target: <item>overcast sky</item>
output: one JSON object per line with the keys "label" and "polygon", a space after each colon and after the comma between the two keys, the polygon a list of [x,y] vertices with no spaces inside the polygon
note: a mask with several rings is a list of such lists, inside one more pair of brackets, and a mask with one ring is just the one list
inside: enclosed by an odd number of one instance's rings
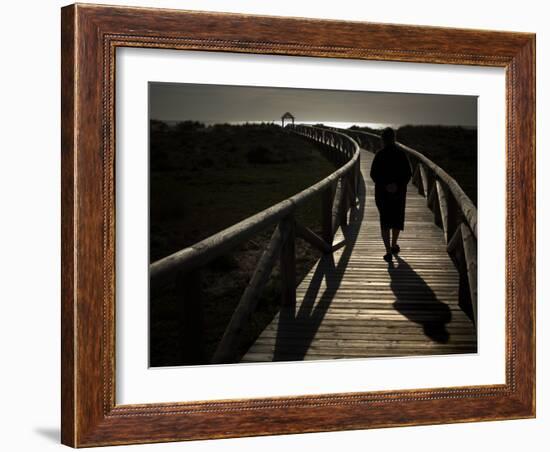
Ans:
{"label": "overcast sky", "polygon": [[193,120],[209,123],[270,121],[280,121],[280,117],[287,111],[293,114],[297,122],[350,123],[388,124],[397,126],[408,124],[477,126],[477,96],[406,94],[352,91],[256,87],[190,84],[150,83],[149,87],[150,103],[150,118],[170,121]]}

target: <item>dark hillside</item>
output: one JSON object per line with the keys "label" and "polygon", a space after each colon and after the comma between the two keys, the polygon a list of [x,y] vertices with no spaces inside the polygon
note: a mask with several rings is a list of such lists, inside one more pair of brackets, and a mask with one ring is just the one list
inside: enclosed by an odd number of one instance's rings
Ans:
{"label": "dark hillside", "polygon": [[397,134],[397,140],[421,152],[450,174],[459,184],[475,205],[477,205],[477,129],[468,129],[461,127],[431,126],[405,126],[398,129]]}
{"label": "dark hillside", "polygon": [[[477,204],[477,129],[449,126],[429,126],[405,125],[396,130],[396,140],[422,153],[443,169],[456,180],[475,205]],[[353,126],[349,129],[362,130],[373,133],[380,134],[380,130],[367,127]]]}

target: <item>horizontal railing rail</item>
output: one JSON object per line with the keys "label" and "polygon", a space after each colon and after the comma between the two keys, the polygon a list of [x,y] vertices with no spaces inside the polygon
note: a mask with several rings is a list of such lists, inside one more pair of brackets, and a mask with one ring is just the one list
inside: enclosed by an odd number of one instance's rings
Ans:
{"label": "horizontal railing rail", "polygon": [[[474,321],[477,325],[477,208],[465,193],[455,179],[423,154],[401,143],[397,143],[399,147],[405,151],[409,159],[413,174],[412,182],[417,187],[420,194],[426,198],[427,204],[434,214],[434,221],[443,231],[448,251],[460,275],[460,302],[466,312],[470,311]],[[354,138],[364,149],[374,152],[382,146],[381,136],[371,132],[349,129],[344,132]]]}
{"label": "horizontal railing rail", "polygon": [[[241,333],[255,310],[259,297],[270,276],[277,259],[279,259],[282,284],[281,304],[294,305],[296,301],[295,237],[299,237],[323,252],[332,252],[334,235],[339,226],[347,222],[349,208],[356,206],[359,178],[360,146],[353,138],[339,131],[304,125],[290,125],[284,130],[301,135],[322,145],[328,158],[341,166],[324,179],[298,193],[234,225],[195,244],[151,264],[149,269],[151,292],[174,281],[181,301],[179,312],[181,323],[180,339],[183,360],[198,363],[202,358],[202,346],[199,342],[202,329],[201,284],[201,268],[216,258],[231,251],[260,232],[274,225],[275,229],[231,318],[220,342],[211,360],[212,364],[232,362],[236,359]],[[306,226],[295,222],[295,211],[319,193],[322,201],[321,216],[322,232],[320,236]]]}

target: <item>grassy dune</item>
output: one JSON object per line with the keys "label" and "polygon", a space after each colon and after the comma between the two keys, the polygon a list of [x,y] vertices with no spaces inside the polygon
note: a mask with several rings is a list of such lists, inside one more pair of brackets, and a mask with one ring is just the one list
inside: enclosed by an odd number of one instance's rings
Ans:
{"label": "grassy dune", "polygon": [[[238,126],[220,125],[205,127],[199,123],[182,123],[174,128],[154,121],[151,125],[150,146],[150,258],[152,262],[203,239],[306,188],[334,171],[334,165],[324,158],[312,143],[272,125],[246,125]],[[256,236],[229,255],[220,257],[209,264],[203,271],[203,302],[205,318],[205,360],[210,357],[218,343],[263,250],[272,232],[272,228]],[[178,337],[177,300],[171,287],[151,302],[151,337],[150,354],[152,366],[182,365],[178,351]],[[243,353],[271,320],[278,310],[280,296],[279,269],[276,268],[265,290],[249,329],[245,333],[241,349]],[[320,255],[298,239],[296,245],[298,276],[303,278]],[[314,199],[297,213],[297,219],[320,233],[320,199]]]}

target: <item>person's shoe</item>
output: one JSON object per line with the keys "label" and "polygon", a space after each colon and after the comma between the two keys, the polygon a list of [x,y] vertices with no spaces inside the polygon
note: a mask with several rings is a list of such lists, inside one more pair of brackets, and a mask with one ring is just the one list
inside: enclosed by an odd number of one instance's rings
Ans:
{"label": "person's shoe", "polygon": [[400,249],[399,245],[395,244],[397,245],[392,246],[391,249],[391,254],[396,255],[398,255],[400,251]]}
{"label": "person's shoe", "polygon": [[383,258],[384,260],[389,263],[392,262],[392,254],[390,253],[388,253],[383,256]]}

